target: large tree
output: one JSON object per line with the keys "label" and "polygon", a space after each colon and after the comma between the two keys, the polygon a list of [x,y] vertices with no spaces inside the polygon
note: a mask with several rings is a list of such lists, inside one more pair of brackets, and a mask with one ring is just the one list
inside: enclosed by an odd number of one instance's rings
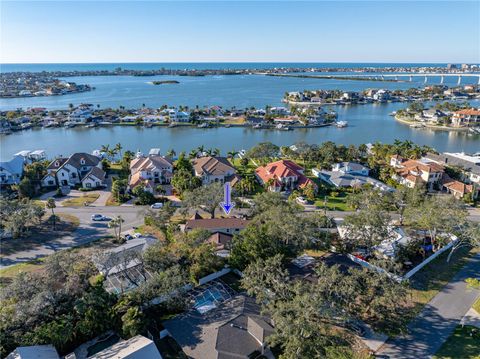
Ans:
{"label": "large tree", "polygon": [[215,218],[215,211],[219,205],[224,199],[224,191],[222,183],[213,183],[208,185],[207,185],[196,188],[190,191],[185,192],[184,197],[183,203],[183,207],[187,209],[201,208],[211,215],[211,218]]}

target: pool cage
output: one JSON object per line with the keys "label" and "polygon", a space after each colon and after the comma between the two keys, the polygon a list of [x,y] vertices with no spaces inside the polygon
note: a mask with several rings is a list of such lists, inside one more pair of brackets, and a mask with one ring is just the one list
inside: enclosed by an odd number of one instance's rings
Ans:
{"label": "pool cage", "polygon": [[234,290],[220,280],[216,280],[208,284],[196,288],[192,290],[190,294],[192,299],[193,307],[201,314],[205,313],[208,311],[217,307],[222,303],[232,298],[236,293]]}

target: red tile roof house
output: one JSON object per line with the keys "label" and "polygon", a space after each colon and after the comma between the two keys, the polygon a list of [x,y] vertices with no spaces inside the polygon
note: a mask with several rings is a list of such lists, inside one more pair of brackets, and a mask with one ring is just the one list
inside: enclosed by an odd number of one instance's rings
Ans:
{"label": "red tile roof house", "polygon": [[472,198],[474,199],[478,197],[480,190],[475,188],[472,184],[466,184],[462,182],[450,178],[450,177],[446,176],[443,181],[443,188],[447,193],[452,194],[455,198],[459,199],[463,198],[466,194],[472,193]]}
{"label": "red tile roof house", "polygon": [[453,126],[458,127],[465,127],[479,125],[480,123],[480,109],[470,108],[472,109],[465,109],[454,112],[453,116],[452,117],[452,122]]}
{"label": "red tile roof house", "polygon": [[315,183],[304,175],[304,168],[292,161],[288,160],[282,160],[270,163],[265,166],[259,167],[255,170],[256,177],[261,185],[269,184],[268,188],[270,191],[277,192],[284,190],[291,190],[299,188],[301,189],[310,184],[312,184],[316,190],[317,188]]}
{"label": "red tile roof house", "polygon": [[434,186],[440,184],[444,174],[444,167],[437,163],[429,161],[415,160],[404,160],[401,156],[395,155],[391,157],[390,165],[394,168],[396,173],[391,177],[401,184],[410,188],[413,188],[424,183],[426,185],[428,190],[432,190]]}

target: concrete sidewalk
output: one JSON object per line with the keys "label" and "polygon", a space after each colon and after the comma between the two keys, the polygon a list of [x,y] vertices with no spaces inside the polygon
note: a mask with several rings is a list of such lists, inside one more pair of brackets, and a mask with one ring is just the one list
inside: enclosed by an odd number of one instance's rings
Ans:
{"label": "concrete sidewalk", "polygon": [[460,323],[465,314],[469,311],[475,301],[480,295],[480,290],[467,287],[465,280],[470,277],[478,276],[480,272],[480,255],[475,255],[455,276],[424,308],[417,318],[408,325],[409,332],[406,336],[392,339],[388,341],[377,354],[377,357],[382,358],[415,359],[432,357]]}

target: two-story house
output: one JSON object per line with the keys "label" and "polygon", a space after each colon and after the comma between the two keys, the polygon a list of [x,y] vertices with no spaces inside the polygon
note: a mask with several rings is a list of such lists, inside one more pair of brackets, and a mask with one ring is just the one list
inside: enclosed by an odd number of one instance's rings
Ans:
{"label": "two-story house", "polygon": [[401,184],[411,188],[425,184],[428,190],[433,190],[435,185],[440,185],[444,174],[444,167],[441,165],[432,161],[428,161],[427,159],[417,160],[404,160],[401,156],[395,155],[391,157],[390,165],[395,168],[395,174],[391,177]]}
{"label": "two-story house", "polygon": [[229,182],[234,185],[238,182],[239,178],[236,174],[236,170],[225,157],[215,157],[208,156],[204,157],[197,158],[192,161],[193,166],[195,175],[196,176],[202,179],[202,184],[206,185],[213,183],[218,182],[222,183]]}
{"label": "two-story house", "polygon": [[293,161],[287,160],[281,160],[270,163],[265,166],[258,167],[255,171],[255,176],[261,185],[267,185],[269,191],[278,192],[284,190],[292,190],[298,188],[302,189],[311,184],[315,189],[317,188],[316,184],[304,175],[304,169]]}
{"label": "two-story house", "polygon": [[148,156],[140,156],[132,160],[130,164],[129,191],[132,190],[139,185],[143,185],[146,190],[152,193],[155,193],[155,188],[161,184],[169,184],[173,175],[173,165],[170,160],[157,154],[152,154]]}
{"label": "two-story house", "polygon": [[95,188],[104,186],[105,175],[106,175],[102,168],[101,158],[87,153],[74,153],[68,158],[58,158],[52,161],[47,168],[47,174],[42,180],[42,186],[47,187],[59,186],[63,187],[67,186],[70,187],[81,186],[85,188]]}

